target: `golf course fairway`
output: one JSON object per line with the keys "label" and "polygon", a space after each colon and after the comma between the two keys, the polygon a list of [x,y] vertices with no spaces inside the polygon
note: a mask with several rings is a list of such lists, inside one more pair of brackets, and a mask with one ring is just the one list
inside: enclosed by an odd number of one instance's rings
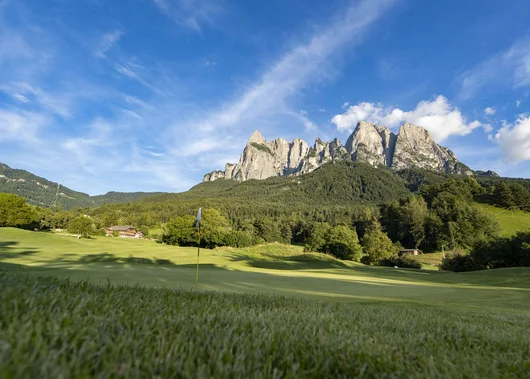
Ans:
{"label": "golf course fairway", "polygon": [[170,247],[149,241],[102,237],[82,240],[69,236],[0,228],[0,276],[2,309],[0,313],[0,377],[335,377],[456,378],[525,378],[530,370],[530,269],[519,268],[461,273],[375,267],[341,261],[319,254],[304,254],[301,248],[276,244],[240,249],[201,250],[199,283],[195,283],[197,248]]}

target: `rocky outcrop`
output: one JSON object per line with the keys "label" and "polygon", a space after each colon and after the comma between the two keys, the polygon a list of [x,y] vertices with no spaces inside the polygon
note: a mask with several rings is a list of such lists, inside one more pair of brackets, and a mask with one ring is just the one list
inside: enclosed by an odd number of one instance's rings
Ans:
{"label": "rocky outcrop", "polygon": [[392,163],[393,152],[395,143],[395,136],[387,127],[376,125],[361,121],[347,141],[346,146],[347,151],[351,154],[353,160],[364,161],[375,166],[385,166],[390,167]]}
{"label": "rocky outcrop", "polygon": [[406,122],[401,128],[397,136],[391,167],[395,169],[402,169],[410,167],[418,167],[431,170],[452,173],[468,175],[473,175],[472,171],[466,166],[459,162],[452,151],[437,144],[431,137],[428,131],[421,127]]}
{"label": "rocky outcrop", "polygon": [[291,143],[281,138],[268,142],[257,130],[252,134],[237,164],[226,163],[225,171],[214,171],[204,176],[203,181],[212,181],[221,178],[243,181],[253,179],[263,179],[274,176],[298,175],[310,172],[329,162],[344,160],[349,160],[365,162],[375,166],[383,166],[398,170],[410,167],[417,167],[431,170],[468,175],[473,175],[472,171],[458,160],[450,150],[439,145],[432,139],[428,131],[421,127],[406,123],[401,127],[397,135],[385,127],[360,121],[344,147],[337,138],[329,142],[324,142],[317,138],[312,148],[303,140],[295,138]]}

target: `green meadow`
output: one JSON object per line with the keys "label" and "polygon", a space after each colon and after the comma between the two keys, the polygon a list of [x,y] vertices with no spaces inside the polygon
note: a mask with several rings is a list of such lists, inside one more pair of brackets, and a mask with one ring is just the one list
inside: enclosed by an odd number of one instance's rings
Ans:
{"label": "green meadow", "polygon": [[488,204],[481,203],[477,203],[479,207],[491,214],[492,214],[499,223],[501,227],[501,235],[507,237],[514,235],[518,231],[530,230],[530,213],[519,210],[508,210]]}
{"label": "green meadow", "polygon": [[197,248],[172,247],[149,241],[102,237],[87,239],[7,228],[0,228],[0,300],[4,305],[0,311],[0,377],[370,377],[442,377],[453,378],[490,377],[495,378],[528,377],[530,369],[530,269],[520,268],[464,273],[373,267],[337,260],[325,255],[304,253],[300,247],[272,244],[243,249],[201,250],[199,284],[195,283]]}

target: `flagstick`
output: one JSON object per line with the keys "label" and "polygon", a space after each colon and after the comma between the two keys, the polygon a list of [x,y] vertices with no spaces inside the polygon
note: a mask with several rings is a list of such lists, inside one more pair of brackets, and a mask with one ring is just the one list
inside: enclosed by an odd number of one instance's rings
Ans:
{"label": "flagstick", "polygon": [[197,259],[196,277],[196,283],[198,283],[199,277],[199,264],[200,246],[200,225],[199,223],[198,230],[198,242]]}

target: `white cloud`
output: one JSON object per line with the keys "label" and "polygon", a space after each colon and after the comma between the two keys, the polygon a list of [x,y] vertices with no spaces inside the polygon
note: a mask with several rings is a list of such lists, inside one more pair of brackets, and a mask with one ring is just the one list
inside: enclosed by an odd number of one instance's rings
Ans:
{"label": "white cloud", "polygon": [[153,0],[154,4],[159,10],[170,18],[179,25],[193,30],[198,32],[202,32],[202,25],[212,25],[217,17],[223,13],[223,9],[220,5],[220,1],[212,0]]}
{"label": "white cloud", "polygon": [[103,35],[94,53],[95,57],[104,58],[106,53],[111,47],[117,43],[124,34],[122,30],[117,30],[110,32]]}
{"label": "white cloud", "polygon": [[219,148],[223,146],[226,142],[226,141],[215,138],[203,138],[199,140],[187,145],[179,151],[183,154],[181,155],[187,156],[200,154],[210,150]]}
{"label": "white cloud", "polygon": [[461,83],[460,97],[465,99],[471,97],[482,88],[488,86],[499,88],[507,87],[510,88],[518,88],[530,85],[530,39],[524,39],[516,42],[507,50],[497,54],[468,71],[463,74],[460,79]]}
{"label": "white cloud", "polygon": [[294,113],[296,112],[289,113],[291,112],[287,112],[287,114],[297,119],[301,123],[303,124],[306,131],[310,130],[314,131],[318,129],[315,123],[310,119],[307,111],[305,110],[301,110],[299,114]]}
{"label": "white cloud", "polygon": [[134,80],[153,91],[163,95],[167,95],[161,89],[151,83],[151,81],[144,79],[144,77],[137,72],[143,70],[143,67],[139,64],[132,61],[128,61],[125,65],[117,63],[114,64],[114,67],[117,72],[129,78]]}
{"label": "white cloud", "polygon": [[484,110],[485,115],[489,115],[487,116],[494,115],[496,113],[496,109],[492,107],[486,107]]}
{"label": "white cloud", "polygon": [[0,90],[2,91],[15,93],[14,97],[18,100],[25,103],[29,101],[28,96],[46,112],[60,116],[66,119],[70,117],[72,113],[72,108],[77,94],[64,92],[62,93],[56,93],[50,92],[38,87],[25,82],[17,82],[15,83],[9,83],[5,85],[0,85]]}
{"label": "white cloud", "polygon": [[29,101],[25,96],[17,93],[16,92],[13,96],[15,99],[19,101],[24,103],[28,103]]}
{"label": "white cloud", "polygon": [[350,106],[345,113],[336,115],[332,118],[331,122],[336,125],[338,131],[347,131],[351,132],[358,122],[362,120],[387,126],[391,128],[399,126],[402,122],[409,122],[423,127],[429,131],[434,139],[438,142],[443,141],[452,135],[458,135],[462,136],[471,133],[474,129],[482,126],[487,129],[490,125],[485,125],[476,120],[468,123],[459,109],[451,105],[444,96],[440,95],[432,101],[423,101],[419,102],[414,110],[410,111],[404,111],[398,108],[384,107],[383,104],[363,102]]}
{"label": "white cloud", "polygon": [[37,135],[38,131],[46,125],[50,120],[43,114],[36,112],[23,112],[15,110],[10,110],[0,109],[0,141],[22,141],[31,144],[39,143],[40,141]]}
{"label": "white cloud", "polygon": [[127,95],[124,97],[125,102],[132,106],[139,106],[146,109],[153,109],[153,107],[145,102],[133,96]]}
{"label": "white cloud", "polygon": [[521,104],[521,101],[520,100],[516,100],[516,107],[519,108]]}
{"label": "white cloud", "polygon": [[140,76],[130,69],[120,64],[115,64],[115,69],[120,73],[132,79],[139,80],[141,80]]}
{"label": "white cloud", "polygon": [[514,124],[510,125],[511,124],[504,123],[503,127],[497,132],[494,139],[501,148],[503,157],[506,161],[514,163],[530,159],[530,116],[526,115],[521,115]]}
{"label": "white cloud", "polygon": [[217,66],[217,62],[211,60],[205,59],[204,61],[204,65],[208,67],[213,67]]}

